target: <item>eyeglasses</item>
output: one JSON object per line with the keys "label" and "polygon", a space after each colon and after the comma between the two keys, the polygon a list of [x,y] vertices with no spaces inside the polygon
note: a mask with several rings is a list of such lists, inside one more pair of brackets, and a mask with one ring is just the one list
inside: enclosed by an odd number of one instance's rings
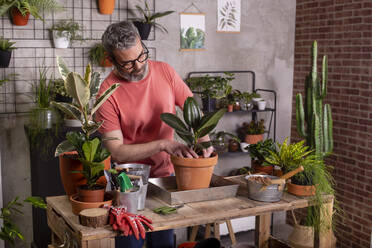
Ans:
{"label": "eyeglasses", "polygon": [[125,61],[121,64],[118,63],[114,57],[114,60],[115,64],[119,67],[123,68],[127,70],[134,68],[135,64],[136,60],[137,61],[140,63],[141,63],[145,62],[148,58],[149,53],[148,49],[143,42],[141,42],[143,49],[143,50],[139,56],[135,59],[133,60]]}

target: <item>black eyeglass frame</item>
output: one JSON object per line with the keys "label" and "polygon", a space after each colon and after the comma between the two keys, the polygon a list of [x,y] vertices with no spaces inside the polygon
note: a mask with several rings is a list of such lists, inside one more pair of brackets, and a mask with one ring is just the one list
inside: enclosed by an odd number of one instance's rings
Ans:
{"label": "black eyeglass frame", "polygon": [[[118,67],[123,68],[127,70],[134,68],[136,60],[137,61],[140,63],[141,63],[145,62],[148,59],[149,55],[149,51],[145,44],[141,41],[141,44],[143,48],[143,50],[139,56],[135,59],[133,60],[125,61],[121,64],[120,64],[117,62],[115,57],[113,57],[113,59],[115,63]],[[146,54],[146,58],[142,60],[139,60],[140,57],[144,55],[145,54]],[[131,62],[131,67],[125,67],[128,63],[129,65]]]}

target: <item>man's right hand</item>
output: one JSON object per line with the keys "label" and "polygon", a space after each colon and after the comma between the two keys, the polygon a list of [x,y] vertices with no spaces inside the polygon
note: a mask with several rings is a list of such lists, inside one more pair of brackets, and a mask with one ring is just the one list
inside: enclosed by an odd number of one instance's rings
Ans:
{"label": "man's right hand", "polygon": [[166,140],[162,140],[161,145],[161,149],[171,155],[177,156],[180,157],[193,158],[197,158],[199,157],[192,149],[185,145],[181,143],[174,141],[164,139]]}

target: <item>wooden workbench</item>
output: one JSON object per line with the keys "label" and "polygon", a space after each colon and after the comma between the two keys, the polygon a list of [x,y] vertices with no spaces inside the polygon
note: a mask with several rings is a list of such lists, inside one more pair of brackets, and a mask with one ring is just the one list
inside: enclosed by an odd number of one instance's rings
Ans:
{"label": "wooden workbench", "polygon": [[[153,209],[167,204],[156,198],[148,197],[145,210],[138,212],[152,219],[153,225],[155,231],[185,227],[217,222],[221,222],[227,220],[241,217],[256,216],[256,243],[257,247],[268,247],[268,241],[270,237],[271,213],[277,211],[285,211],[309,206],[309,201],[305,198],[296,197],[290,194],[284,193],[281,201],[274,203],[269,203],[254,201],[242,196],[238,196],[219,200],[190,203],[186,204],[174,214],[164,216],[153,213]],[[56,196],[54,197],[47,197],[47,210],[48,224],[52,231],[52,243],[51,247],[55,247],[66,241],[70,243],[72,247],[76,247],[91,248],[95,247],[108,248],[115,248],[114,238],[116,234],[109,225],[103,228],[91,228],[79,225],[78,216],[74,215],[71,210],[71,206],[67,196]],[[333,205],[333,197],[327,197],[329,208],[332,209]],[[326,243],[319,243],[320,248],[331,247]],[[323,242],[327,242],[332,239],[326,237]],[[326,236],[330,235],[330,231],[322,234]]]}

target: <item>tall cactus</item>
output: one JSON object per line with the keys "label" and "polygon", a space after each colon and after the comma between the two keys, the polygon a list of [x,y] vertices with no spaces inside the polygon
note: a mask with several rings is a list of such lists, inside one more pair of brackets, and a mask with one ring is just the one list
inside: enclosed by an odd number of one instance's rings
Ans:
{"label": "tall cactus", "polygon": [[312,47],[312,67],[310,73],[306,76],[305,85],[306,102],[304,107],[301,93],[296,94],[296,112],[297,130],[300,135],[301,136],[306,139],[307,145],[314,149],[318,156],[324,157],[332,153],[333,149],[333,133],[332,135],[333,124],[330,105],[325,103],[324,108],[322,102],[326,96],[327,90],[327,76],[328,72],[327,63],[327,56],[323,56],[322,67],[322,78],[320,79],[317,72],[317,42],[314,40]]}

